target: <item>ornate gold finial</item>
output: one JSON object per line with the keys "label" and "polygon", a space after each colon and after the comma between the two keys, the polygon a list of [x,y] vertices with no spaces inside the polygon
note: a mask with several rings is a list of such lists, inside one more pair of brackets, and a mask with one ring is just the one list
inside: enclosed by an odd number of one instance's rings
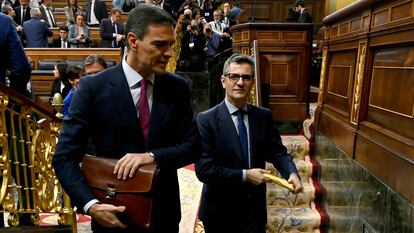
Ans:
{"label": "ornate gold finial", "polygon": [[61,119],[63,118],[63,114],[61,112],[62,109],[64,104],[63,103],[63,99],[60,93],[55,93],[52,100],[52,106],[55,111],[57,111],[56,117],[60,118]]}
{"label": "ornate gold finial", "polygon": [[364,42],[359,44],[359,55],[357,64],[356,77],[353,98],[352,108],[351,113],[351,123],[356,124],[357,124],[360,107],[361,96],[362,90],[362,86],[364,74],[365,65],[366,53],[366,42]]}
{"label": "ornate gold finial", "polygon": [[318,107],[320,107],[322,106],[324,91],[324,85],[326,69],[326,63],[328,48],[327,46],[323,47],[322,60],[322,61],[320,77],[320,83],[318,101]]}

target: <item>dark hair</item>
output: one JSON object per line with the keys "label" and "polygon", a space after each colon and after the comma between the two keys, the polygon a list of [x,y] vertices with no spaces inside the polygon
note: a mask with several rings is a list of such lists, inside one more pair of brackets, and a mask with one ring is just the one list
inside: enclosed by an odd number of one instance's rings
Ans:
{"label": "dark hair", "polygon": [[78,14],[77,12],[74,18],[75,19],[75,23],[76,25],[76,20],[78,16],[82,16],[84,19],[85,21],[85,14],[83,12],[79,12]]}
{"label": "dark hair", "polygon": [[249,64],[251,68],[252,72],[252,75],[255,76],[255,71],[254,62],[252,58],[252,57],[245,55],[236,53],[232,55],[226,60],[226,61],[223,68],[223,75],[227,74],[231,63],[242,64]]}
{"label": "dark hair", "polygon": [[88,55],[90,56],[86,57],[83,63],[83,67],[84,66],[92,65],[93,63],[97,63],[101,65],[105,69],[107,68],[107,64],[103,56],[94,54],[92,55]]}
{"label": "dark hair", "polygon": [[[77,0],[75,0],[74,6],[77,8],[78,7]],[[67,0],[67,6],[70,7],[70,0]]]}
{"label": "dark hair", "polygon": [[111,11],[111,15],[118,13],[122,14],[122,10],[118,8],[112,8]]}
{"label": "dark hair", "polygon": [[81,75],[82,68],[79,67],[75,65],[68,65],[67,69],[66,70],[68,77],[68,79],[73,80],[78,79],[82,76]]}
{"label": "dark hair", "polygon": [[59,77],[61,80],[61,81],[65,83],[68,79],[67,70],[68,64],[64,63],[58,63],[56,66],[57,69],[59,73]]}
{"label": "dark hair", "polygon": [[165,11],[157,7],[150,5],[144,4],[140,4],[129,13],[128,19],[126,23],[126,31],[125,36],[130,32],[134,33],[141,41],[148,32],[148,25],[157,24],[161,24],[174,26],[175,22],[173,18]]}
{"label": "dark hair", "polygon": [[303,7],[305,7],[305,5],[304,0],[296,0],[295,4],[295,8],[296,7],[299,5]]}
{"label": "dark hair", "polygon": [[69,30],[67,26],[65,25],[60,25],[59,28],[59,30],[62,30],[68,32]]}

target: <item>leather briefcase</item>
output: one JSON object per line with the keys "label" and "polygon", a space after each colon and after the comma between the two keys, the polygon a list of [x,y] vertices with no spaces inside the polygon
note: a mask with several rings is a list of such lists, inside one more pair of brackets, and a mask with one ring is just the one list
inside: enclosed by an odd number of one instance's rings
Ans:
{"label": "leather briefcase", "polygon": [[82,167],[83,173],[87,183],[89,185],[92,192],[101,203],[111,204],[117,206],[126,206],[125,212],[118,216],[123,223],[141,228],[148,229],[151,227],[151,217],[153,205],[153,196],[156,185],[158,170],[157,165],[151,164],[140,166],[133,177],[126,180],[119,180],[113,173],[114,168],[117,161],[116,159],[105,158],[87,155],[83,157]]}

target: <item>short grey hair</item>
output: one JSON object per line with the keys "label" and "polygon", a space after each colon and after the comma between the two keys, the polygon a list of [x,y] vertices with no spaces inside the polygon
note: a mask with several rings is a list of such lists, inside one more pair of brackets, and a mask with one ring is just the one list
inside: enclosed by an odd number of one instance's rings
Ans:
{"label": "short grey hair", "polygon": [[36,18],[40,18],[41,17],[41,13],[39,8],[35,7],[37,8],[31,8],[30,13],[31,17],[34,18],[32,17]]}
{"label": "short grey hair", "polygon": [[226,60],[226,61],[223,68],[223,75],[227,75],[229,70],[230,64],[234,63],[239,64],[246,64],[250,65],[252,72],[251,74],[254,78],[255,74],[255,66],[253,58],[250,56],[245,55],[237,53],[236,53],[232,55]]}
{"label": "short grey hair", "polygon": [[96,63],[100,64],[105,69],[107,68],[107,64],[105,58],[103,56],[94,54],[92,55],[88,55],[90,56],[86,57],[83,63],[83,66],[87,66]]}

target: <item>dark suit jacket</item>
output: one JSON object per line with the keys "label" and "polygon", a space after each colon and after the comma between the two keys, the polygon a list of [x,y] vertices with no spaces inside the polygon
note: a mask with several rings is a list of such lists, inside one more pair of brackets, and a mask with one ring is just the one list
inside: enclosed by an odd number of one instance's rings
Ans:
{"label": "dark suit jacket", "polygon": [[[108,13],[107,8],[104,1],[99,0],[95,0],[94,9],[95,16],[100,23],[102,19],[107,18],[108,18]],[[91,15],[91,4],[92,4],[91,0],[88,0],[88,1],[85,7],[86,16],[86,20],[85,18],[87,24],[89,23]]]}
{"label": "dark suit jacket", "polygon": [[41,6],[40,4],[39,9],[42,15],[42,19],[46,22],[49,27],[55,27],[57,26],[56,21],[56,17],[54,16],[54,12],[51,10],[50,9],[51,17],[53,17],[53,20],[54,24],[52,25],[49,24],[47,14],[42,4]]}
{"label": "dark suit jacket", "polygon": [[[242,181],[242,170],[246,169],[237,132],[227,107],[224,101],[210,110],[198,114],[197,121],[202,141],[203,152],[201,159],[196,164],[196,172],[198,179],[204,183],[199,214],[200,219],[207,224],[214,225],[222,229],[225,225],[231,227],[229,232],[254,232],[246,229],[252,229],[249,224],[253,222],[264,230],[266,223],[266,185],[262,184],[257,186],[250,183]],[[287,150],[283,145],[279,133],[274,125],[270,111],[266,109],[248,105],[248,113],[251,168],[265,168],[265,161],[271,162],[286,179],[292,173],[297,171],[291,155],[287,154]]]}
{"label": "dark suit jacket", "polygon": [[312,23],[312,18],[310,14],[306,8],[305,8],[300,15],[298,19],[298,23]]}
{"label": "dark suit jacket", "polygon": [[26,89],[27,84],[30,79],[31,72],[31,68],[15,28],[13,25],[13,21],[12,18],[4,14],[0,14],[0,51],[2,51],[2,55],[0,57],[0,82],[5,83],[6,79],[6,70],[10,72],[8,76],[10,80],[10,87],[27,96],[29,95]]}
{"label": "dark suit jacket", "polygon": [[[21,17],[21,13],[22,9],[21,6],[19,6],[14,9],[15,11],[16,16],[14,17],[14,21],[19,25],[23,25],[22,19]],[[26,8],[25,15],[25,21],[27,21],[31,19],[30,10],[31,9],[28,5]]]}
{"label": "dark suit jacket", "polygon": [[[49,43],[49,47],[54,48],[61,48],[62,44],[62,41],[60,37],[56,39],[54,39]],[[70,48],[70,44],[68,40],[67,44],[67,48]]]}
{"label": "dark suit jacket", "polygon": [[[106,18],[101,21],[100,30],[101,41],[99,47],[104,48],[111,48],[112,46],[112,42],[116,40],[115,39],[112,34],[116,32],[115,31],[112,25],[112,22],[110,18]],[[124,35],[125,33],[123,25],[119,23],[116,23],[117,27],[118,34],[120,34]],[[116,47],[120,47],[123,48],[124,46],[123,40],[122,42],[121,40]]]}
{"label": "dark suit jacket", "polygon": [[59,180],[75,205],[82,209],[86,203],[95,198],[90,191],[84,180],[79,164],[85,152],[85,147],[90,136],[96,149],[96,155],[105,157],[120,158],[127,153],[134,152],[139,153],[150,151],[154,153],[156,162],[160,168],[158,188],[155,194],[154,223],[156,227],[154,232],[175,232],[181,217],[177,169],[196,161],[201,155],[198,132],[191,107],[189,88],[187,82],[179,76],[168,73],[155,77],[151,115],[151,120],[148,137],[148,144],[144,142],[135,106],[121,64],[119,64],[93,76],[82,78],[77,92],[73,97],[69,115],[64,118],[63,126],[53,161],[53,165]]}
{"label": "dark suit jacket", "polygon": [[24,32],[24,36],[26,40],[28,49],[29,48],[44,48],[48,47],[48,36],[52,36],[53,32],[49,29],[46,23],[38,19],[33,18],[23,23]]}

